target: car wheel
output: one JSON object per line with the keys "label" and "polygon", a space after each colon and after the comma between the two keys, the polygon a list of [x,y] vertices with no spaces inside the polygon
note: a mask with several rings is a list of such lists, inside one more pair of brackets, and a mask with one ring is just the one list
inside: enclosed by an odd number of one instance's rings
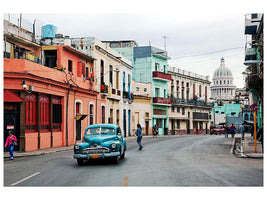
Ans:
{"label": "car wheel", "polygon": [[121,156],[122,159],[126,158],[125,157],[125,149],[123,153]]}
{"label": "car wheel", "polygon": [[77,159],[77,162],[78,166],[84,165],[83,164],[83,160],[81,159]]}
{"label": "car wheel", "polygon": [[115,164],[118,164],[120,160],[120,156],[116,156],[118,157],[114,157],[113,160]]}

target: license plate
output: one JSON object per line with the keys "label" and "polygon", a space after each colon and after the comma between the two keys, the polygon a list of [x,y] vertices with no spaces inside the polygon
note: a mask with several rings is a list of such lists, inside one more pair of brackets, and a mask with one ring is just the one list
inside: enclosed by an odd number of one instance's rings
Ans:
{"label": "license plate", "polygon": [[99,158],[99,155],[91,155],[92,160],[93,159],[95,159]]}

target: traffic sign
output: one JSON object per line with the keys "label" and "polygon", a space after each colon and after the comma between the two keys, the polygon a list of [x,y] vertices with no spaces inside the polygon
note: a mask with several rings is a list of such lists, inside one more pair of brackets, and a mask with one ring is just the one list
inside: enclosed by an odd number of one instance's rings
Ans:
{"label": "traffic sign", "polygon": [[250,107],[252,111],[256,111],[259,110],[259,105],[257,104],[252,104]]}

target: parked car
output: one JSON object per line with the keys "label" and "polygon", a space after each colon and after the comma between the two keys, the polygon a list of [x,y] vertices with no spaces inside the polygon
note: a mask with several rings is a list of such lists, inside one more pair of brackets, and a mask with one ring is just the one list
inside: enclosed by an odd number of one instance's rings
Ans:
{"label": "parked car", "polygon": [[126,150],[126,142],[125,138],[123,138],[121,130],[119,126],[110,124],[96,124],[98,125],[93,125],[86,127],[84,137],[82,142],[77,142],[74,146],[74,153],[73,158],[77,159],[77,164],[82,166],[84,160],[99,159],[104,159],[109,158],[118,164],[120,160],[120,158],[124,159]]}
{"label": "parked car", "polygon": [[215,125],[217,126],[212,127],[210,131],[210,134],[213,135],[213,134],[217,135],[220,134],[218,135],[224,134],[225,130],[224,126],[219,125]]}

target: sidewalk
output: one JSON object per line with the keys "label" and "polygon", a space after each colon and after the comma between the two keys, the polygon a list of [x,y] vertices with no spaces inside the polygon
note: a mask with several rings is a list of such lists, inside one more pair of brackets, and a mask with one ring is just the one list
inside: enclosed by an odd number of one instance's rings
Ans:
{"label": "sidewalk", "polygon": [[[69,146],[68,146],[52,148],[37,150],[33,151],[23,152],[14,151],[13,155],[15,159],[16,158],[23,157],[38,156],[47,154],[55,152],[60,152],[64,151],[73,150],[74,146],[75,145],[71,145]],[[137,138],[134,136],[129,136],[131,137],[126,137],[126,141],[131,140],[133,140]],[[9,152],[4,152],[4,158],[10,158]],[[151,136],[144,136],[147,137],[153,137]]]}
{"label": "sidewalk", "polygon": [[245,134],[245,136],[244,140],[241,140],[241,134],[237,134],[235,137],[235,149],[234,153],[242,158],[254,158],[263,159],[262,146],[260,142],[258,140],[257,143],[257,152],[255,152],[255,142],[254,137],[251,137],[251,134]]}

